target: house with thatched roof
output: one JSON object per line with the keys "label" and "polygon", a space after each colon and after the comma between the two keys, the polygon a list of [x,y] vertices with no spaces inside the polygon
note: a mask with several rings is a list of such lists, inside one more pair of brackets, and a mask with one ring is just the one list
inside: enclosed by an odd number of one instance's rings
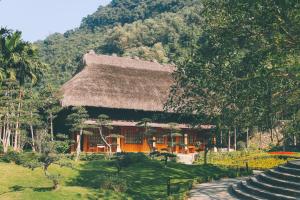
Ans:
{"label": "house with thatched roof", "polygon": [[[197,144],[204,144],[212,126],[204,125],[194,128],[186,124],[177,124],[175,129],[180,129],[181,135],[176,135],[172,139],[169,133],[171,129],[169,123],[178,121],[178,115],[171,112],[164,111],[164,106],[167,100],[173,81],[171,73],[174,71],[174,66],[168,65],[163,65],[156,62],[143,61],[137,58],[132,58],[102,55],[97,55],[91,51],[83,56],[83,60],[84,66],[83,70],[76,75],[62,86],[61,90],[62,94],[61,104],[67,111],[70,107],[79,106],[84,106],[88,111],[91,119],[86,123],[95,124],[94,118],[101,114],[107,114],[111,119],[111,125],[114,129],[104,129],[104,135],[109,138],[108,140],[111,145],[115,147],[115,151],[136,152],[149,152],[151,146],[158,150],[170,148],[170,141],[172,140],[174,151],[186,151],[193,152],[197,148]],[[88,152],[98,152],[105,151],[106,147],[105,143],[101,138],[97,130],[93,130],[93,135],[84,135],[82,143],[82,150]],[[145,128],[137,124],[144,118],[149,118],[153,121],[147,125],[155,131],[150,137],[145,137]],[[120,137],[108,137],[111,135],[119,135]]]}

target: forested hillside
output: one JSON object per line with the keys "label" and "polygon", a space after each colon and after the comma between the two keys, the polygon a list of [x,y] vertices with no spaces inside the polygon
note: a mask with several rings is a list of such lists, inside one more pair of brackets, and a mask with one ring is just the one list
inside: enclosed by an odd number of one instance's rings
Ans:
{"label": "forested hillside", "polygon": [[115,53],[121,56],[137,56],[147,60],[156,60],[162,63],[172,63],[185,56],[189,53],[190,46],[195,34],[200,32],[197,28],[200,22],[201,5],[199,0],[190,0],[186,1],[174,0],[160,0],[156,1],[146,0],[113,0],[110,4],[104,7],[100,6],[96,12],[83,19],[80,27],[62,34],[57,33],[50,36],[44,40],[36,43],[39,49],[43,61],[50,65],[51,70],[48,76],[48,80],[53,83],[58,85],[62,84],[73,76],[82,67],[80,63],[83,54],[88,50],[93,49],[98,53],[107,54],[111,54]]}

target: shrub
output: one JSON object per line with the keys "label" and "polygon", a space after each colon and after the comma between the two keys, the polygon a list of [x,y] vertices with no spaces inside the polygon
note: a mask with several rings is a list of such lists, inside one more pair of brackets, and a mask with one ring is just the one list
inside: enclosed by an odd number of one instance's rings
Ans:
{"label": "shrub", "polygon": [[124,168],[129,166],[135,163],[142,162],[148,159],[146,155],[142,153],[117,153],[113,158],[115,161],[115,166],[117,169],[118,173]]}
{"label": "shrub", "polygon": [[0,154],[4,153],[3,146],[4,145],[0,144]]}
{"label": "shrub", "polygon": [[[225,166],[236,168],[237,167],[241,168],[245,168],[246,166],[246,162],[248,162],[248,167],[251,169],[257,169],[262,170],[272,168],[284,163],[288,160],[296,158],[300,156],[300,155],[296,153],[292,155],[270,155],[269,153],[260,151],[237,151],[235,152],[209,153],[209,162],[216,165]],[[201,159],[202,155],[197,162],[201,163],[203,162],[203,158]]]}
{"label": "shrub", "polygon": [[54,143],[55,149],[57,153],[64,154],[68,152],[69,152],[70,145],[69,141],[55,141]]}
{"label": "shrub", "polygon": [[9,163],[13,162],[17,164],[20,164],[21,162],[21,158],[20,153],[18,153],[14,151],[9,151],[2,157],[2,161]]}
{"label": "shrub", "polygon": [[70,153],[69,154],[65,154],[61,155],[62,157],[63,158],[71,160],[74,160],[75,156],[74,154]]}
{"label": "shrub", "polygon": [[104,189],[110,189],[116,192],[126,192],[128,188],[127,186],[126,179],[119,176],[104,176],[101,184],[101,188]]}
{"label": "shrub", "polygon": [[146,160],[147,160],[147,156],[143,153],[139,153],[141,152],[137,153],[126,153],[125,155],[126,159],[130,161],[131,163],[135,163],[142,162]]}
{"label": "shrub", "polygon": [[197,183],[205,183],[207,181],[206,178],[207,177],[201,176],[199,177],[197,177],[196,180]]}
{"label": "shrub", "polygon": [[242,150],[246,149],[246,143],[242,141],[238,141],[237,144],[237,148],[238,150]]}
{"label": "shrub", "polygon": [[90,153],[84,153],[86,154],[81,154],[80,156],[80,160],[85,161],[101,160],[103,160],[105,157],[106,156],[102,154]]}
{"label": "shrub", "polygon": [[70,149],[70,145],[72,144],[72,140],[69,140],[67,135],[63,134],[57,134],[56,136],[56,140],[54,142],[54,148],[57,154],[58,153],[63,154],[68,153]]}

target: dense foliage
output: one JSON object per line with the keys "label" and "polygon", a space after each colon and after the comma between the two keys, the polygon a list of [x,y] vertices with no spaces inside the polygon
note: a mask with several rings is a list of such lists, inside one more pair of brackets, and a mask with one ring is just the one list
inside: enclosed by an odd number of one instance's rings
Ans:
{"label": "dense foliage", "polygon": [[[299,2],[291,1],[255,1],[251,2],[241,0],[215,1],[207,0],[202,2],[204,8],[202,26],[202,34],[194,44],[193,54],[180,64],[175,75],[177,81],[172,92],[172,97],[169,102],[169,106],[180,112],[199,114],[204,114],[210,117],[213,123],[217,125],[219,129],[225,129],[234,130],[236,144],[237,130],[254,129],[269,130],[273,137],[273,132],[279,124],[286,123],[286,120],[294,120],[300,107],[299,100],[300,77],[299,52],[300,47],[299,16]],[[292,135],[299,132],[293,131]]]}
{"label": "dense foliage", "polygon": [[80,28],[68,31],[62,35],[58,33],[51,35],[43,41],[36,42],[37,47],[40,49],[40,54],[44,62],[51,66],[49,71],[48,78],[52,83],[60,85],[69,79],[82,68],[81,60],[84,53],[91,49],[95,49],[97,53],[110,54],[117,54],[121,56],[137,56],[147,60],[156,60],[162,63],[171,63],[176,61],[179,57],[183,57],[188,54],[189,45],[197,31],[200,21],[200,14],[201,6],[198,0],[194,1],[163,0],[157,1],[151,1],[147,0],[139,1],[125,0],[127,1],[112,1],[107,7],[101,7],[93,14],[84,19]]}
{"label": "dense foliage", "polygon": [[123,25],[127,23],[131,23],[138,20],[143,20],[154,17],[162,13],[167,12],[176,12],[182,8],[186,5],[191,3],[191,0],[186,1],[174,0],[158,0],[154,1],[150,0],[113,0],[108,6],[104,7],[100,6],[96,12],[84,18],[81,27],[87,27],[90,29],[94,29],[98,27],[109,26],[119,24]]}
{"label": "dense foliage", "polygon": [[[12,149],[17,152],[30,148],[34,151],[41,152],[41,148],[45,141],[42,136],[46,134],[50,137],[52,142],[54,140],[53,121],[60,109],[57,91],[51,84],[45,82],[44,75],[47,74],[47,65],[42,62],[39,58],[37,49],[31,44],[21,39],[21,32],[17,31],[13,31],[5,28],[0,28],[0,79],[0,138],[1,150],[5,153]],[[60,144],[57,143],[57,147],[61,148],[65,143],[64,139],[60,139]],[[64,147],[60,150],[64,151]]]}

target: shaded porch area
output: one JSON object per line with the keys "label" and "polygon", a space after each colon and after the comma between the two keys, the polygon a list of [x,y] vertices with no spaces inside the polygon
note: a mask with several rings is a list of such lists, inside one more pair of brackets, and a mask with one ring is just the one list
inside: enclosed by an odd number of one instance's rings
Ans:
{"label": "shaded porch area", "polygon": [[[169,126],[168,124],[156,123],[149,123],[149,125],[154,132],[151,136],[145,134],[144,128],[137,126],[137,122],[119,121],[112,121],[112,129],[103,128],[103,135],[106,141],[103,141],[98,129],[92,129],[88,130],[93,134],[83,136],[82,145],[83,143],[82,151],[87,152],[104,153],[109,151],[109,148],[106,142],[111,146],[113,152],[141,152],[148,153],[154,150],[161,151],[167,151],[177,153],[192,153],[203,150],[207,142],[210,132],[210,126],[204,126],[201,128],[191,128],[183,124],[178,124],[178,132],[181,134],[171,137]],[[88,124],[94,124],[94,121],[89,121]]]}

